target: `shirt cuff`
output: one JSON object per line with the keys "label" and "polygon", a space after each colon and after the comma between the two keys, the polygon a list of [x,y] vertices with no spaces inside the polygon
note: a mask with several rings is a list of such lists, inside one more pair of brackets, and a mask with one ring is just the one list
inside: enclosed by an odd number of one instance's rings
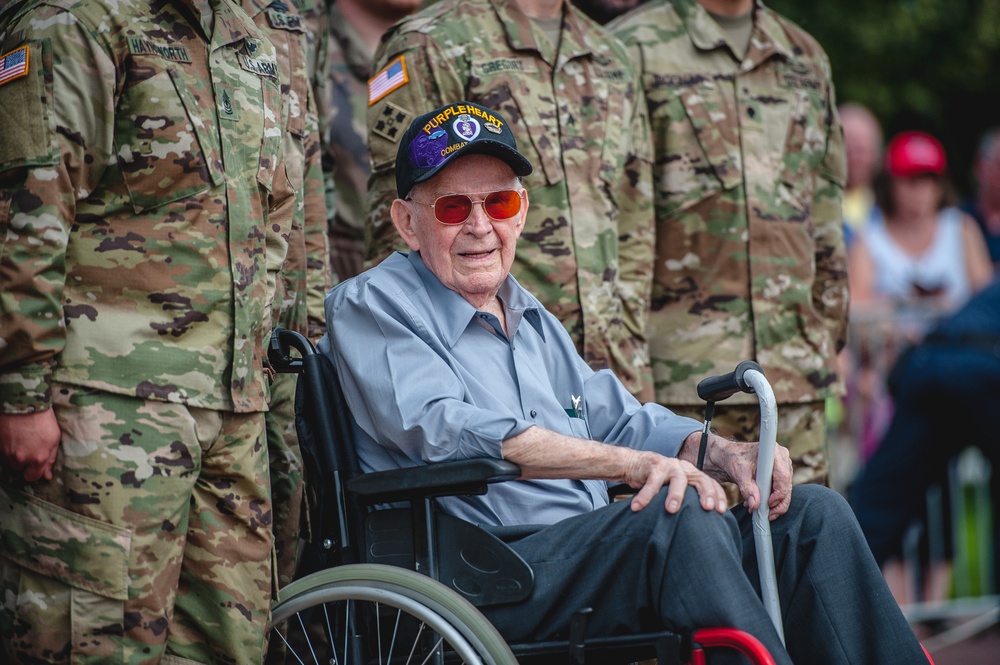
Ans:
{"label": "shirt cuff", "polygon": [[44,411],[50,408],[52,403],[52,368],[47,364],[30,364],[22,366],[16,371],[0,374],[0,412],[7,414],[26,414]]}

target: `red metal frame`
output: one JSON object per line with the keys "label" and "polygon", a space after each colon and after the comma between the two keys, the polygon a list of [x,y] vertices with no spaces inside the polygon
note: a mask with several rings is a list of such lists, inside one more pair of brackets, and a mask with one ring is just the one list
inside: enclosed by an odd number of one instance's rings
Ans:
{"label": "red metal frame", "polygon": [[[773,657],[758,639],[746,632],[732,628],[709,628],[697,630],[694,634],[693,639],[694,644],[689,665],[707,665],[703,648],[724,647],[738,650],[749,658],[757,665],[776,665]],[[934,661],[925,647],[921,644],[923,650],[930,665],[934,665]]]}
{"label": "red metal frame", "polygon": [[738,650],[749,658],[757,665],[776,665],[773,657],[758,639],[746,632],[732,628],[708,628],[696,630],[693,637],[694,646],[691,656],[690,665],[705,665],[706,661],[703,648],[720,647],[726,647]]}

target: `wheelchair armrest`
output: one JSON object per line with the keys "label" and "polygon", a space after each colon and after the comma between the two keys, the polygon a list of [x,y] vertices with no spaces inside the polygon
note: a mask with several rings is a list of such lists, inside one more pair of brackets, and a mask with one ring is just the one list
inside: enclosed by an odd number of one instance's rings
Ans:
{"label": "wheelchair armrest", "polygon": [[521,477],[520,467],[505,460],[487,458],[474,459],[439,463],[423,466],[368,473],[349,479],[346,488],[367,503],[389,503],[433,497],[469,494],[485,494],[488,483],[503,482]]}

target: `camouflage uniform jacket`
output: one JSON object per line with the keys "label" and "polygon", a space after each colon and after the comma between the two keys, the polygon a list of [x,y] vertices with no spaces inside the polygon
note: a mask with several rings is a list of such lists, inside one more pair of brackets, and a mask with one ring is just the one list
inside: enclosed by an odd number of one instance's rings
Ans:
{"label": "camouflage uniform jacket", "polygon": [[654,239],[650,150],[646,111],[637,77],[624,46],[568,3],[564,3],[560,42],[557,51],[512,0],[442,0],[399,23],[385,35],[376,58],[377,72],[402,58],[408,82],[390,91],[369,107],[370,147],[373,171],[369,184],[369,259],[381,260],[399,241],[388,212],[395,195],[393,168],[398,139],[414,116],[462,99],[498,110],[510,122],[519,148],[536,168],[524,181],[531,205],[512,270],[515,277],[563,322],[587,362],[596,369],[611,367],[633,393],[649,385],[648,351],[645,336]]}
{"label": "camouflage uniform jacket", "polygon": [[[750,45],[743,60],[737,59],[715,21],[695,0],[653,0],[611,25],[612,30],[629,45],[642,74],[655,145],[656,259],[649,335],[657,401],[666,404],[697,404],[695,384],[707,375],[730,372],[740,360],[755,359],[763,366],[779,402],[792,403],[819,400],[841,389],[835,360],[846,334],[847,284],[840,206],[845,170],[842,133],[836,113],[829,63],[819,44],[804,31],[757,3]],[[755,403],[753,395],[737,394],[732,403]]]}
{"label": "camouflage uniform jacket", "polygon": [[[290,0],[292,7],[302,16],[305,33],[307,64],[316,111],[317,121],[318,157],[314,165],[311,159],[306,179],[306,188],[320,187],[324,203],[325,219],[323,233],[328,256],[324,260],[331,284],[338,282],[337,266],[331,261],[336,255],[335,249],[330,245],[329,226],[337,208],[333,162],[328,159],[329,148],[326,144],[327,140],[324,119],[329,113],[330,86],[326,72],[326,64],[331,43],[329,12],[335,4],[332,0]],[[311,324],[311,335],[318,331],[315,326]],[[310,302],[310,317],[315,303]],[[314,258],[310,256],[309,264],[314,266]],[[318,302],[321,309],[324,303]],[[313,195],[307,193],[307,198]]]}
{"label": "camouflage uniform jacket", "polygon": [[[13,52],[28,55],[24,74],[0,83],[0,107],[5,109],[7,128],[0,135],[0,322],[0,408],[13,414],[48,408],[52,380],[118,393],[211,409],[253,412],[266,409],[267,389],[262,362],[272,299],[291,221],[293,198],[281,159],[280,96],[275,51],[242,11],[228,2],[181,0],[40,0],[14,18],[0,40],[0,58]],[[199,8],[214,8],[214,28],[204,24]]]}
{"label": "camouflage uniform jacket", "polygon": [[[326,65],[328,88],[327,109],[321,120],[325,130],[328,169],[333,170],[336,193],[335,204],[336,210],[330,221],[330,233],[336,240],[333,261],[340,279],[345,279],[359,272],[364,260],[364,232],[367,209],[367,183],[369,174],[368,129],[366,122],[367,96],[367,80],[371,74],[372,60],[365,43],[358,32],[349,25],[335,3],[330,9],[329,31],[331,36]],[[345,252],[353,256],[343,256],[345,248],[350,248]]]}
{"label": "camouflage uniform jacket", "polygon": [[295,8],[279,0],[242,0],[242,8],[276,49],[282,99],[282,120],[284,161],[289,181],[296,193],[296,201],[286,257],[279,275],[278,295],[280,304],[276,320],[281,326],[308,335],[317,341],[325,331],[324,297],[332,286],[326,230],[326,217],[321,165],[318,123],[304,19]]}

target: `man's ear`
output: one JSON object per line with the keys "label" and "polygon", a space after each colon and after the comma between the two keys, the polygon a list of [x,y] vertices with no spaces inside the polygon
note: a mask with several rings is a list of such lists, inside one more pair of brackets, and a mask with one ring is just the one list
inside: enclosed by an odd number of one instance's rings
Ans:
{"label": "man's ear", "polygon": [[524,189],[524,204],[519,214],[518,222],[516,224],[516,233],[515,238],[519,238],[525,225],[526,221],[528,206],[528,193],[527,189]]}
{"label": "man's ear", "polygon": [[390,213],[393,222],[399,234],[412,251],[419,251],[420,247],[414,227],[417,222],[415,218],[415,209],[413,205],[401,199],[397,198],[392,202]]}

